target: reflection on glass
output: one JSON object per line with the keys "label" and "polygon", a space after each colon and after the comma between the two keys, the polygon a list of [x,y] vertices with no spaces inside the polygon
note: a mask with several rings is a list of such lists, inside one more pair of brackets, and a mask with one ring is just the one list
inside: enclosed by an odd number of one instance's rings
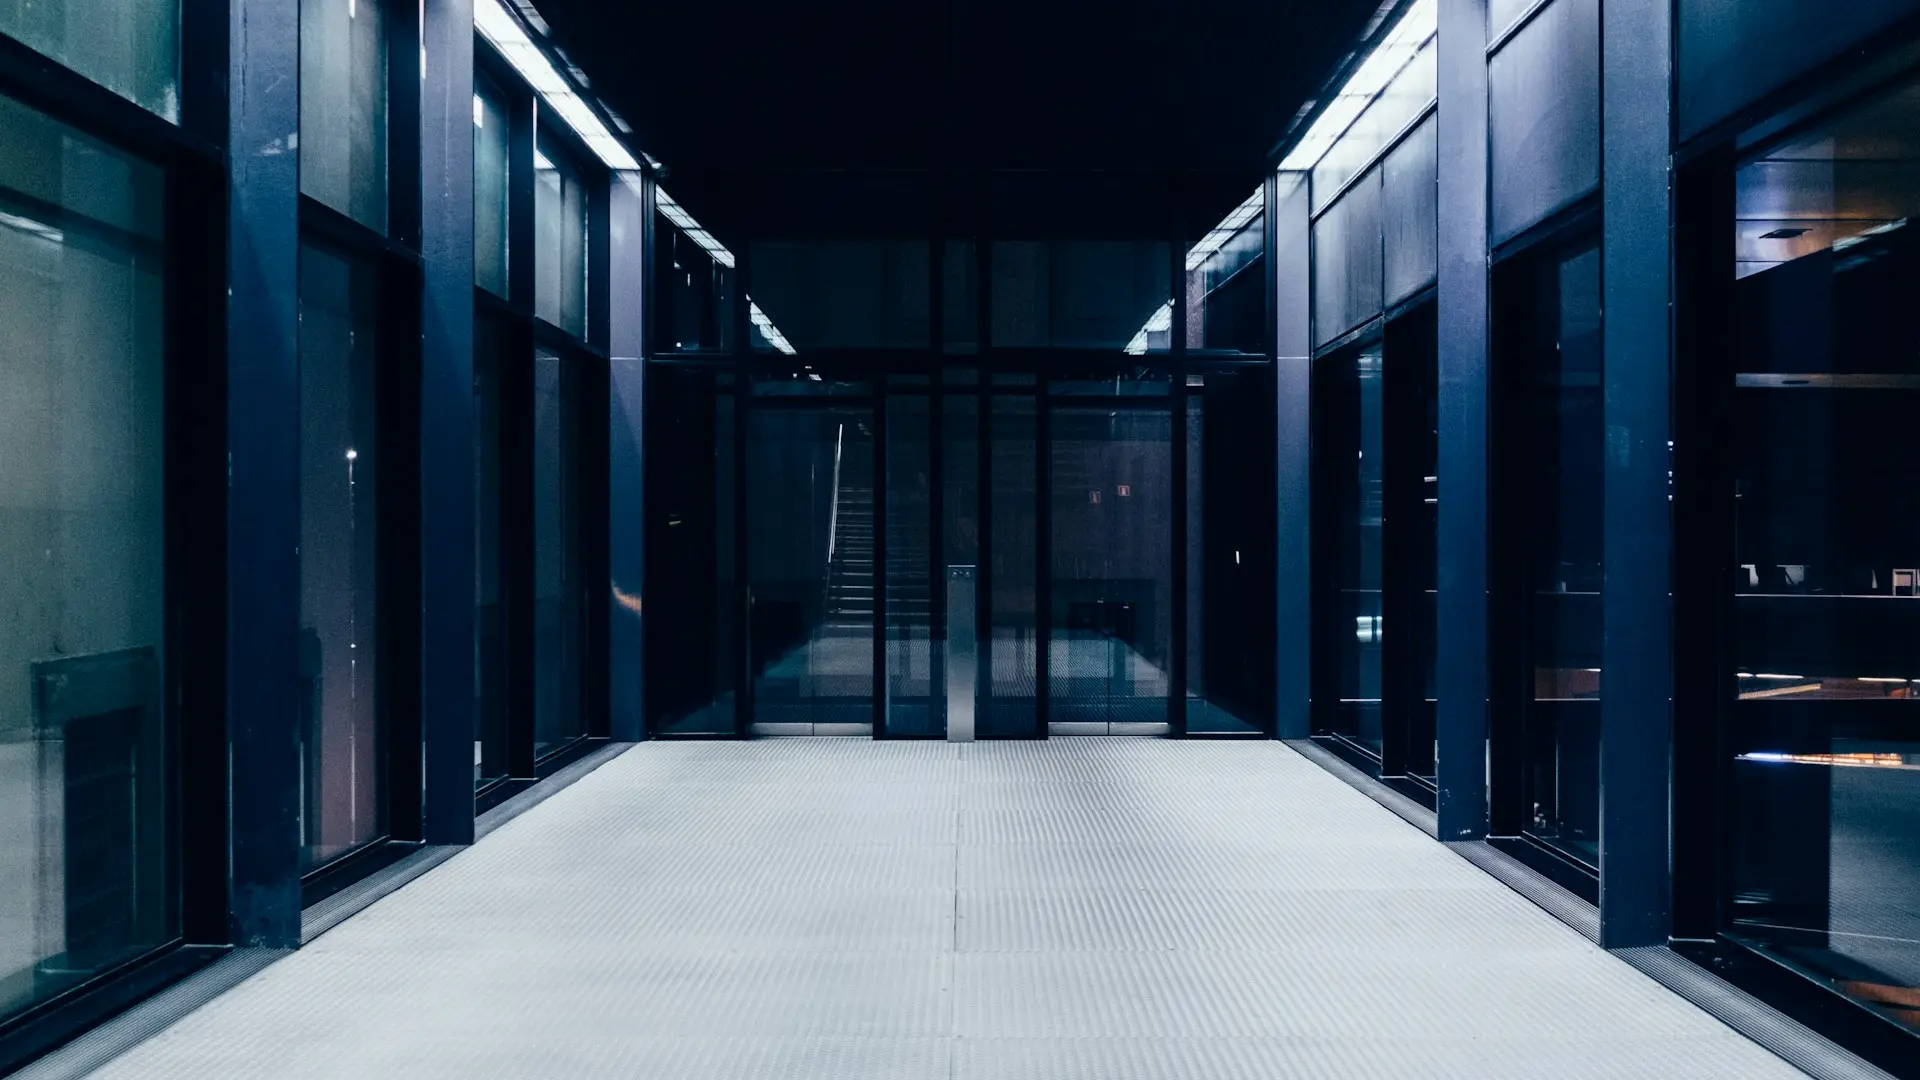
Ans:
{"label": "reflection on glass", "polygon": [[0,31],[170,121],[179,120],[179,78],[180,1],[172,0],[15,0],[0,6]]}
{"label": "reflection on glass", "polygon": [[300,0],[300,186],[303,193],[373,229],[385,232],[387,213],[387,34],[384,0]]}
{"label": "reflection on glass", "polygon": [[302,690],[301,736],[304,749],[303,853],[306,866],[319,865],[383,835],[385,794],[379,771],[382,725],[379,707],[377,488],[379,456],[376,417],[378,286],[375,270],[315,246],[302,246],[300,267],[301,619],[299,655]]}
{"label": "reflection on glass", "polygon": [[990,696],[977,720],[979,735],[1030,736],[1038,732],[1037,558],[1038,554],[1037,419],[1033,397],[996,395],[989,399],[988,431],[990,460],[987,549],[983,554],[989,565],[988,648],[983,656],[981,678]]}
{"label": "reflection on glass", "polygon": [[1146,724],[1164,729],[1168,721],[1169,670],[1172,659],[1172,418],[1165,409],[1054,408],[1049,453],[1051,476],[1051,614],[1049,722],[1059,734],[1147,733]]}
{"label": "reflection on glass", "polygon": [[690,233],[676,224],[664,213],[656,214],[655,275],[656,317],[654,321],[655,348],[662,352],[716,351],[731,348],[733,297],[735,275],[731,261],[720,261]]}
{"label": "reflection on glass", "polygon": [[179,918],[169,819],[168,712],[161,693],[165,640],[163,172],[0,97],[0,343],[0,565],[6,566],[0,624],[0,1018],[16,1013],[174,938]]}
{"label": "reflection on glass", "polygon": [[1733,400],[1734,528],[1732,703],[1725,739],[1733,755],[1731,932],[1894,1022],[1920,1031],[1920,657],[1920,494],[1913,485],[1913,462],[1920,457],[1920,362],[1912,297],[1920,287],[1920,241],[1906,216],[1920,211],[1920,179],[1914,172],[1920,84],[1909,84],[1808,129],[1743,166],[1737,173]]}
{"label": "reflection on glass", "polygon": [[1130,352],[1165,352],[1172,346],[1169,314],[1160,314],[1154,330],[1136,351],[1132,346],[1143,327],[1159,313],[1171,311],[1170,245],[1163,242],[1003,240],[992,243],[991,343],[996,346],[1126,349]]}
{"label": "reflection on glass", "polygon": [[826,407],[755,408],[750,414],[747,473],[750,638],[754,731],[765,734],[871,734],[873,713],[875,589],[874,440],[870,410]]}
{"label": "reflection on glass", "polygon": [[1523,709],[1525,828],[1528,834],[1593,867],[1598,861],[1598,759],[1601,644],[1602,512],[1601,485],[1603,438],[1601,370],[1600,255],[1593,247],[1541,260],[1527,267],[1526,298],[1513,297],[1514,375],[1523,381],[1525,408],[1523,497],[1526,616],[1526,645],[1532,692]]}
{"label": "reflection on glass", "polygon": [[[793,347],[926,348],[930,339],[928,293],[930,244],[923,240],[838,239],[834,240],[755,240],[752,249],[752,299]],[[763,336],[754,342],[755,348],[770,352],[775,344]]]}
{"label": "reflection on glass", "polygon": [[510,185],[510,118],[501,96],[483,77],[475,75],[474,120],[475,284],[501,297],[509,296],[508,267]]}
{"label": "reflection on glass", "polygon": [[508,660],[501,539],[503,346],[500,326],[489,317],[475,319],[475,491],[476,617],[475,690],[476,698],[475,769],[476,786],[507,775],[506,734]]}
{"label": "reflection on glass", "polygon": [[536,757],[561,749],[586,733],[582,701],[584,620],[576,371],[574,363],[540,349],[533,360],[533,387],[534,719]]}
{"label": "reflection on glass", "polygon": [[589,215],[587,195],[579,171],[551,140],[542,138],[535,156],[534,242],[535,246],[535,314],[554,326],[582,338],[586,337]]}

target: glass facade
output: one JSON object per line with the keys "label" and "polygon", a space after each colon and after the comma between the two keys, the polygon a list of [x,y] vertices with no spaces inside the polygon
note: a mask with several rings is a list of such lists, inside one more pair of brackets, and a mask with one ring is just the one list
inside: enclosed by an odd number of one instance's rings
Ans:
{"label": "glass facade", "polygon": [[167,120],[179,120],[180,0],[15,0],[0,6],[0,31]]}
{"label": "glass facade", "polygon": [[582,697],[584,640],[583,541],[581,534],[581,465],[579,457],[578,369],[574,361],[540,348],[533,358],[532,404],[533,556],[534,743],[536,758],[557,751],[587,734]]}
{"label": "glass facade", "polygon": [[387,230],[388,62],[386,0],[300,0],[300,182],[302,192],[375,231]]}
{"label": "glass facade", "polygon": [[1602,457],[1605,444],[1601,377],[1600,252],[1590,244],[1538,254],[1504,269],[1495,292],[1496,352],[1509,395],[1496,428],[1509,440],[1494,452],[1508,462],[1501,558],[1523,691],[1516,699],[1494,707],[1514,710],[1519,768],[1519,832],[1593,869],[1598,866],[1600,701],[1602,684]]}
{"label": "glass facade", "polygon": [[1742,165],[1735,175],[1734,318],[1730,401],[1733,579],[1726,737],[1732,756],[1729,932],[1896,1023],[1920,1032],[1920,854],[1920,668],[1912,645],[1920,636],[1920,574],[1909,554],[1920,544],[1920,501],[1910,482],[1920,441],[1906,413],[1920,398],[1920,331],[1906,299],[1920,281],[1920,250],[1907,217],[1920,212],[1920,180],[1913,167],[1920,123],[1920,82],[1910,81],[1798,133]]}
{"label": "glass facade", "polygon": [[553,140],[543,137],[535,154],[534,244],[535,248],[534,306],[537,317],[579,338],[587,337],[587,318],[589,201],[579,170]]}
{"label": "glass facade", "polygon": [[510,116],[502,95],[481,76],[476,76],[474,103],[474,158],[475,284],[504,299],[508,294],[511,152]]}
{"label": "glass facade", "polygon": [[474,421],[475,575],[475,782],[478,787],[508,775],[508,724],[511,651],[508,643],[507,560],[504,545],[508,538],[503,511],[506,475],[503,458],[509,373],[514,367],[507,355],[506,331],[498,319],[482,316],[475,319]]}
{"label": "glass facade", "polygon": [[0,591],[0,872],[0,1018],[37,1005],[175,938],[180,922],[170,746],[176,717],[163,687],[169,651],[164,360],[167,329],[164,202],[167,179],[160,169],[10,100],[0,97],[0,343],[0,557],[7,569]]}
{"label": "glass facade", "polygon": [[299,636],[300,704],[304,786],[301,802],[303,857],[308,867],[318,866],[382,836],[386,830],[384,793],[379,491],[382,458],[378,419],[379,289],[377,273],[364,264],[321,247],[305,245],[300,262],[300,423],[301,627]]}

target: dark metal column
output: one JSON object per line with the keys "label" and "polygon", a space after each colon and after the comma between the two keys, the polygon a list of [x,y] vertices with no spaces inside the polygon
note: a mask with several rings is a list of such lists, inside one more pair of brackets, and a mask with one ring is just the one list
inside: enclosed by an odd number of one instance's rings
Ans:
{"label": "dark metal column", "polygon": [[1487,0],[1439,0],[1438,235],[1438,409],[1437,620],[1445,629],[1436,643],[1438,835],[1445,842],[1483,838],[1487,830],[1486,760],[1489,622],[1487,597],[1489,364],[1488,141]]}
{"label": "dark metal column", "polygon": [[230,934],[237,945],[291,948],[299,944],[301,922],[299,797],[301,774],[296,732],[299,703],[296,645],[300,616],[298,269],[298,4],[231,4],[227,63],[231,92],[227,133],[230,161],[227,264],[228,456],[228,704],[232,841]]}
{"label": "dark metal column", "polygon": [[1189,636],[1196,628],[1189,626],[1189,563],[1188,456],[1188,390],[1187,385],[1190,305],[1186,266],[1187,238],[1185,214],[1181,210],[1184,193],[1176,176],[1170,182],[1174,212],[1170,225],[1172,237],[1170,260],[1172,304],[1170,327],[1172,369],[1170,393],[1170,536],[1171,650],[1168,667],[1169,677],[1168,716],[1170,733],[1176,737],[1188,734]]}
{"label": "dark metal column", "polygon": [[1273,267],[1276,476],[1275,558],[1276,562],[1275,698],[1275,737],[1302,740],[1311,734],[1312,578],[1310,520],[1310,249],[1309,184],[1305,173],[1285,173],[1268,178],[1269,251]]}
{"label": "dark metal column", "polygon": [[473,841],[473,748],[475,737],[475,521],[473,149],[473,53],[472,0],[432,0],[424,6],[420,40],[425,63],[420,93],[421,250],[424,273],[421,318],[420,511],[421,597],[420,711],[424,754],[423,837],[430,844],[459,844]]}
{"label": "dark metal column", "polygon": [[607,693],[610,737],[617,742],[645,739],[644,692],[644,391],[648,297],[646,268],[651,267],[653,196],[652,181],[640,172],[614,174],[609,199],[609,313],[608,574],[611,597],[608,632]]}
{"label": "dark metal column", "polygon": [[1671,3],[1667,0],[1608,0],[1602,14],[1603,311],[1606,452],[1604,462],[1603,690],[1601,708],[1601,940],[1609,948],[1664,944],[1668,939],[1668,789],[1671,716],[1670,489],[1671,222],[1670,189]]}

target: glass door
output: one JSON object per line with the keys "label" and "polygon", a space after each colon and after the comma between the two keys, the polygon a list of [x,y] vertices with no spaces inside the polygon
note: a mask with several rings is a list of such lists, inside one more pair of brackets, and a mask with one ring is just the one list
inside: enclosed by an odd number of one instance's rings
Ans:
{"label": "glass door", "polygon": [[875,490],[876,438],[873,409],[867,406],[759,402],[749,411],[745,461],[747,551],[748,671],[751,682],[751,733],[763,735],[871,735],[874,712],[877,598]]}
{"label": "glass door", "polygon": [[1173,641],[1173,590],[1173,474],[1172,415],[1164,404],[1143,407],[1131,404],[1052,406],[1049,446],[1049,570],[1048,727],[1051,734],[1163,734],[1168,731]]}

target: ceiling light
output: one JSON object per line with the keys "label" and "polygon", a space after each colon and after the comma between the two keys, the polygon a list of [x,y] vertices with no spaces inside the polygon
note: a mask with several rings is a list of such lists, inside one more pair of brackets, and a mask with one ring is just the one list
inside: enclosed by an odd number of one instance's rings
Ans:
{"label": "ceiling light", "polygon": [[609,168],[617,170],[637,170],[640,164],[621,141],[613,135],[588,103],[560,73],[547,53],[529,37],[517,19],[497,0],[475,0],[474,21],[478,30],[538,94],[543,104],[562,119],[575,133]]}
{"label": "ceiling light", "polygon": [[1279,166],[1282,171],[1303,171],[1313,168],[1372,102],[1437,32],[1437,0],[1415,0],[1394,26],[1357,67]]}

